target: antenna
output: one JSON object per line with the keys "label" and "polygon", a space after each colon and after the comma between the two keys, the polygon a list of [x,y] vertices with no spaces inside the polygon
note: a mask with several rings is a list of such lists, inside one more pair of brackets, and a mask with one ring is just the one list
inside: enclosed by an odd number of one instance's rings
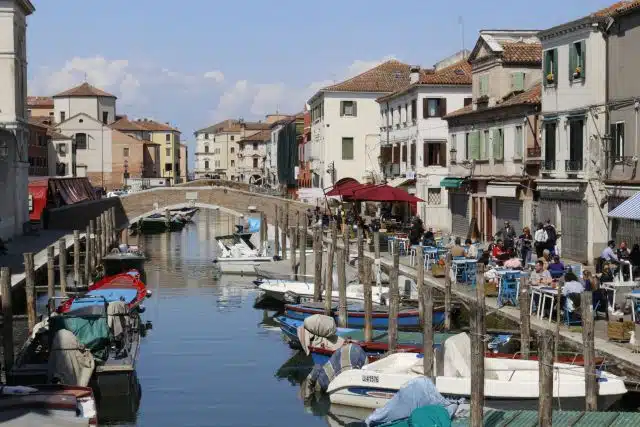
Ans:
{"label": "antenna", "polygon": [[466,58],[465,45],[464,26],[463,16],[462,18],[461,14],[458,18],[458,24],[460,25],[461,29],[462,49],[463,55],[463,59]]}
{"label": "antenna", "polygon": [[88,75],[85,71],[84,76],[84,82],[86,83],[88,80]]}

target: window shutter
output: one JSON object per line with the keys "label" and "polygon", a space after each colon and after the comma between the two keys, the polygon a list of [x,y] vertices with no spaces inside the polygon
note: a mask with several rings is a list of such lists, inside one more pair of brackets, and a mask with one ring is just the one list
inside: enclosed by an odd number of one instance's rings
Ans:
{"label": "window shutter", "polygon": [[474,131],[469,134],[469,143],[470,159],[475,160],[480,160],[480,131]]}
{"label": "window shutter", "polygon": [[442,117],[446,116],[447,110],[447,99],[445,98],[441,98],[439,102],[439,112],[440,117]]}
{"label": "window shutter", "polygon": [[445,167],[446,167],[447,163],[446,162],[447,153],[446,152],[446,143],[441,143],[440,145],[439,143],[440,149],[439,158],[440,162],[440,166]]}
{"label": "window shutter", "polygon": [[428,98],[423,98],[423,117],[424,119],[428,118]]}
{"label": "window shutter", "polygon": [[478,148],[479,152],[478,155],[478,159],[485,159],[486,147],[486,145],[490,142],[488,141],[487,141],[485,136],[484,131],[477,131],[479,132],[478,139]]}
{"label": "window shutter", "polygon": [[340,115],[341,117],[344,116],[345,106],[344,101],[341,101],[340,104]]}
{"label": "window shutter", "polygon": [[353,112],[353,116],[356,117],[357,115],[357,102],[355,101],[352,102],[353,108],[352,106],[353,110],[352,110]]}
{"label": "window shutter", "polygon": [[610,128],[611,146],[611,153],[612,157],[616,157],[618,156],[617,149],[618,146],[617,141],[616,128],[616,124],[610,124]]}
{"label": "window shutter", "polygon": [[585,42],[584,40],[580,42],[581,46],[581,63],[580,65],[582,69],[582,78],[586,80],[586,68],[587,70],[586,63],[586,40]]}
{"label": "window shutter", "polygon": [[557,82],[558,78],[558,53],[557,49],[553,49],[553,60],[554,58],[553,65],[553,72],[555,81]]}
{"label": "window shutter", "polygon": [[423,166],[426,167],[428,166],[428,144],[425,142],[422,143],[423,147]]}
{"label": "window shutter", "polygon": [[577,62],[577,52],[576,47],[574,43],[570,43],[569,54],[569,81],[573,81],[574,79],[574,73],[578,65]]}
{"label": "window shutter", "polygon": [[516,73],[512,73],[512,88],[511,86],[512,91],[523,91],[524,89],[524,80],[525,74],[522,72],[514,72]]}

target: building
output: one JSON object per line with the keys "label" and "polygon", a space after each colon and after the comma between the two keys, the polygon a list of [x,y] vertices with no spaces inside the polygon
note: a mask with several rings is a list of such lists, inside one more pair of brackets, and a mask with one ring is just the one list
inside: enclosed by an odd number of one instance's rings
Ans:
{"label": "building", "polygon": [[298,148],[299,170],[297,176],[298,184],[298,188],[310,188],[312,183],[311,176],[311,163],[309,157],[308,147],[311,140],[311,117],[309,109],[305,107],[303,114],[303,133],[299,138]]}
{"label": "building", "polygon": [[271,141],[271,134],[270,130],[262,130],[238,141],[236,167],[239,181],[257,185],[263,185],[266,181],[266,153],[267,147]]}
{"label": "building", "polygon": [[[146,128],[133,121],[129,120],[127,115],[117,117],[116,121],[109,125],[111,129],[116,130],[129,136],[143,143],[143,168],[140,177],[147,178],[153,178],[160,177],[161,169],[161,163],[160,152],[161,146],[159,143],[152,141],[152,133]],[[129,172],[131,178],[136,177]]]}
{"label": "building", "polygon": [[54,106],[55,121],[61,123],[69,118],[81,113],[85,114],[97,121],[106,125],[114,121],[116,117],[116,97],[85,82],[80,85],[60,93],[53,96]]}
{"label": "building", "polygon": [[162,123],[146,118],[144,119],[138,119],[135,123],[146,129],[150,132],[150,139],[160,145],[160,176],[169,180],[171,184],[181,183],[180,178],[181,174],[179,157],[180,149],[180,138],[181,132],[177,129],[173,127],[168,123]]}
{"label": "building", "polygon": [[29,131],[28,150],[29,172],[29,176],[47,176],[55,174],[55,162],[52,169],[50,169],[50,153],[54,151],[49,133],[49,127],[38,121],[30,119],[28,125]]}
{"label": "building", "polygon": [[0,62],[0,122],[0,201],[0,238],[5,239],[21,234],[29,220],[28,201],[28,117],[26,105],[27,91],[27,66],[26,39],[27,17],[36,10],[30,0],[5,0],[0,3]]}
{"label": "building", "polygon": [[27,96],[27,102],[28,116],[32,118],[41,118],[39,117],[50,118],[51,120],[55,120],[54,111],[54,101],[52,97],[36,96]]}
{"label": "building", "polygon": [[156,164],[153,160],[157,161],[160,148],[160,144],[152,141],[139,139],[118,130],[112,129],[112,171],[109,189],[122,188],[129,185],[128,180],[133,179],[138,180],[142,178],[150,178],[155,177],[154,170]]}
{"label": "building", "polygon": [[378,98],[380,118],[380,154],[378,158],[384,176],[390,185],[406,187],[409,193],[415,194],[426,202],[418,204],[418,214],[424,219],[426,224],[438,229],[450,231],[451,223],[448,206],[447,188],[441,189],[441,180],[448,175],[448,139],[447,122],[442,118],[448,113],[460,109],[471,103],[471,66],[465,58],[467,52],[461,52],[437,64],[434,69],[422,70],[418,67],[412,67],[409,84],[403,88],[388,95]]}
{"label": "building", "polygon": [[540,100],[541,62],[541,46],[535,31],[506,30],[502,31],[482,31],[468,59],[472,66],[472,100],[464,107],[447,115],[450,148],[449,177],[442,180],[442,186],[448,189],[451,227],[453,234],[462,237],[472,237],[486,241],[498,233],[505,221],[509,221],[519,233],[526,226],[532,226],[533,192],[534,181],[538,175],[540,159],[538,137]]}
{"label": "building", "polygon": [[273,188],[279,188],[281,191],[289,193],[293,198],[297,196],[297,185],[299,161],[299,145],[302,140],[304,131],[304,113],[300,113],[294,116],[290,116],[272,123],[270,131],[270,140],[267,150],[267,184]]}
{"label": "building", "polygon": [[380,96],[400,90],[409,84],[409,66],[393,59],[348,80],[323,88],[311,97],[308,102],[311,112],[311,139],[309,155],[312,173],[312,186],[321,188],[329,187],[341,179],[348,177],[353,178],[361,182],[370,182],[381,178],[378,161],[379,147],[379,126],[380,108],[376,101]]}
{"label": "building", "polygon": [[542,153],[543,157],[542,178],[538,180],[537,188],[539,195],[535,219],[552,221],[561,235],[558,244],[562,256],[576,261],[589,262],[600,254],[607,241],[606,189],[602,180],[606,168],[604,152],[607,147],[605,136],[608,130],[606,126],[607,80],[607,34],[611,7],[582,18],[541,31],[538,35],[541,41],[543,50],[543,85],[542,92],[543,136]]}
{"label": "building", "polygon": [[179,160],[180,158],[180,181],[185,182],[189,181],[188,158],[188,147],[186,143],[180,143]]}
{"label": "building", "polygon": [[69,177],[74,176],[72,171],[76,170],[75,157],[73,154],[73,141],[72,137],[61,133],[50,127],[48,133],[51,138],[53,149],[53,154],[50,158],[50,165],[54,165],[52,176],[58,176]]}

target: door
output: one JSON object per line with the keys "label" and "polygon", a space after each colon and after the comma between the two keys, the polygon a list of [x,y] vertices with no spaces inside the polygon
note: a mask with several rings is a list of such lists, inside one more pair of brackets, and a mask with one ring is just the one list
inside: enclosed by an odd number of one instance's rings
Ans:
{"label": "door", "polygon": [[469,222],[468,201],[469,197],[465,194],[454,194],[450,193],[450,206],[452,217],[452,225],[451,229],[454,236],[463,238],[467,235],[469,227]]}
{"label": "door", "polygon": [[586,262],[588,257],[587,245],[588,239],[588,211],[587,204],[581,201],[566,201],[560,201],[561,228],[558,230],[561,234],[560,240],[560,248],[562,257],[581,262]]}
{"label": "door", "polygon": [[485,222],[486,226],[484,231],[485,235],[485,241],[488,241],[489,237],[493,236],[493,220],[492,222],[493,216],[493,199],[489,198],[485,198],[486,203],[485,218]]}
{"label": "door", "polygon": [[535,210],[534,221],[532,232],[534,234],[538,223],[544,223],[549,219],[554,226],[557,224],[556,210],[557,202],[558,201],[550,199],[545,199],[541,198],[538,202]]}
{"label": "door", "polygon": [[522,202],[518,200],[500,197],[494,198],[496,205],[496,229],[499,230],[503,229],[505,221],[509,221],[518,235],[522,232]]}

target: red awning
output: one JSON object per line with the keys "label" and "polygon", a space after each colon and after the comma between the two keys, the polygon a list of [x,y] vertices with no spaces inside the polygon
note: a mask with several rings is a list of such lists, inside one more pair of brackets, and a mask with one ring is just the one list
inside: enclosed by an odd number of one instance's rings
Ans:
{"label": "red awning", "polygon": [[359,183],[359,182],[352,178],[344,178],[336,183],[330,191],[326,193],[326,196],[351,196],[354,189],[362,187],[364,185]]}
{"label": "red awning", "polygon": [[377,186],[368,186],[364,188],[356,189],[352,194],[353,200],[368,201],[395,202],[407,202],[412,203],[423,202],[423,200],[412,195],[402,189],[391,187],[387,185],[381,185]]}

